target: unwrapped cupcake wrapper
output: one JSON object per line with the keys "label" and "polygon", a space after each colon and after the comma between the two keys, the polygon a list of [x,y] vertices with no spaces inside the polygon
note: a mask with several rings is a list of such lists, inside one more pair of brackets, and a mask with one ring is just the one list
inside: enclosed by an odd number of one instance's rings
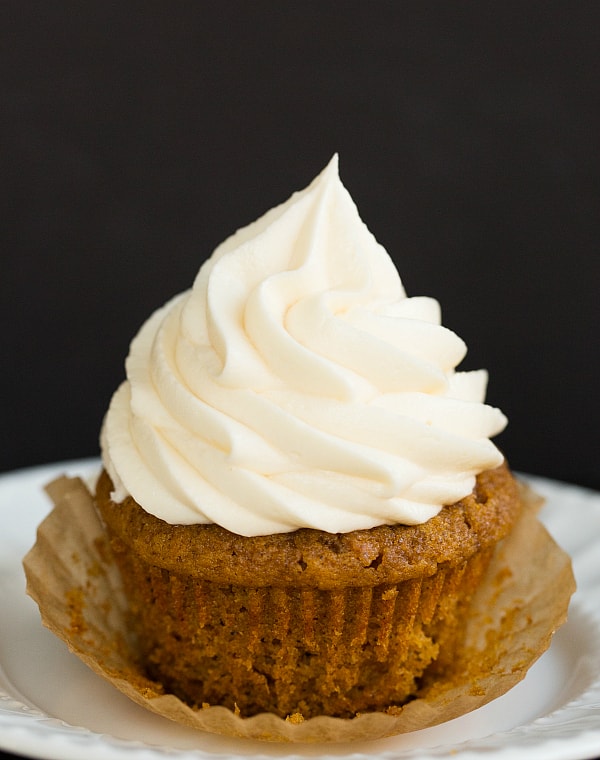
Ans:
{"label": "unwrapped cupcake wrapper", "polygon": [[305,720],[294,713],[285,719],[265,713],[246,718],[222,706],[205,706],[195,710],[146,676],[136,660],[136,645],[128,624],[128,606],[121,587],[121,578],[87,486],[78,478],[59,478],[47,487],[55,507],[38,529],[37,543],[24,559],[28,592],[39,606],[43,623],[69,646],[88,666],[137,703],[158,714],[185,725],[214,733],[272,741],[301,742],[352,741],[379,738],[430,727],[470,712],[505,693],[525,676],[528,669],[549,646],[553,633],[566,619],[569,601],[575,587],[570,559],[556,544],[536,517],[541,500],[529,489],[522,489],[525,507],[511,534],[497,546],[482,582],[472,600],[462,655],[451,672],[447,671],[403,707],[361,714],[349,719],[320,716]]}

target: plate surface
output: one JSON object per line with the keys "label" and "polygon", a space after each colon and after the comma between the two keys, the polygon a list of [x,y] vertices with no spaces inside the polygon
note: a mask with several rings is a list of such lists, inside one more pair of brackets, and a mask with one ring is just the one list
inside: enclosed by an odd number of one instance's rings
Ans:
{"label": "plate surface", "polygon": [[345,758],[352,760],[450,757],[465,760],[485,754],[490,760],[522,758],[525,753],[529,760],[575,760],[600,755],[600,566],[597,543],[600,533],[600,493],[532,476],[522,476],[548,500],[540,516],[550,531],[572,558],[578,589],[571,602],[569,621],[557,632],[550,649],[532,668],[523,682],[499,699],[470,714],[430,729],[372,742],[312,746],[271,744],[214,736],[175,725],[138,707],[86,668],[60,641],[41,626],[36,604],[26,596],[21,559],[35,541],[36,527],[52,506],[43,491],[44,484],[60,474],[91,476],[98,472],[97,460],[80,460],[13,472],[0,476],[0,734],[0,748],[44,758],[66,760],[115,760],[126,757],[132,760],[208,760],[214,758]]}

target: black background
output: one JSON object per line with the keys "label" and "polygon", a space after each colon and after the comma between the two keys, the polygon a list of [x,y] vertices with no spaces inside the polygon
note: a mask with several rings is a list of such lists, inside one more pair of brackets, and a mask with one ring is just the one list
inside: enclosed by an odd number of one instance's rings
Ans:
{"label": "black background", "polygon": [[97,454],[99,426],[112,392],[121,380],[129,341],[151,310],[190,285],[200,264],[223,238],[307,184],[338,150],[341,175],[368,226],[395,259],[409,295],[431,295],[441,301],[444,319],[470,346],[464,368],[486,367],[490,372],[489,401],[505,410],[511,424],[498,440],[515,468],[599,488],[598,324],[600,173],[600,2],[139,2],[35,3],[9,0],[0,6],[2,235],[0,240],[1,470]]}

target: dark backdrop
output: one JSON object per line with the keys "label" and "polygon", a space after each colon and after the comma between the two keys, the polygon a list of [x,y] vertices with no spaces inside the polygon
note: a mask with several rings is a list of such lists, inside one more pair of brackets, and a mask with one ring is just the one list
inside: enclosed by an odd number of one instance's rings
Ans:
{"label": "dark backdrop", "polygon": [[498,440],[515,468],[600,488],[598,383],[600,140],[600,2],[93,2],[77,3],[5,0],[0,6],[0,182],[2,197],[0,264],[1,372],[0,466],[2,470],[98,453],[97,433],[110,395],[121,380],[129,340],[150,311],[190,285],[201,262],[225,236],[306,185],[338,150],[342,177],[369,227],[394,257],[409,295],[432,295],[441,301],[445,323],[465,339],[470,349],[465,366],[490,370],[489,400],[509,415],[510,427]]}

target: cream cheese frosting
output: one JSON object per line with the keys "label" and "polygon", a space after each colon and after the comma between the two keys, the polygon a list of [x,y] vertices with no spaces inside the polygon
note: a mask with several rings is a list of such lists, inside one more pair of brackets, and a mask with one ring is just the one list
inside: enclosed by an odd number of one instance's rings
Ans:
{"label": "cream cheese frosting", "polygon": [[103,463],[113,481],[115,502],[131,495],[146,511],[172,524],[214,523],[243,536],[288,532],[305,527],[336,533],[389,524],[420,524],[472,491],[477,473],[499,465],[504,457],[489,439],[503,429],[507,421],[500,411],[484,403],[487,380],[486,371],[456,372],[467,350],[462,340],[441,324],[440,307],[432,297],[407,297],[394,263],[361,220],[355,204],[339,178],[336,156],[310,185],[224,241],[202,266],[191,289],[175,297],[148,319],[132,342],[126,364],[127,378],[114,395],[104,421],[101,438]]}

